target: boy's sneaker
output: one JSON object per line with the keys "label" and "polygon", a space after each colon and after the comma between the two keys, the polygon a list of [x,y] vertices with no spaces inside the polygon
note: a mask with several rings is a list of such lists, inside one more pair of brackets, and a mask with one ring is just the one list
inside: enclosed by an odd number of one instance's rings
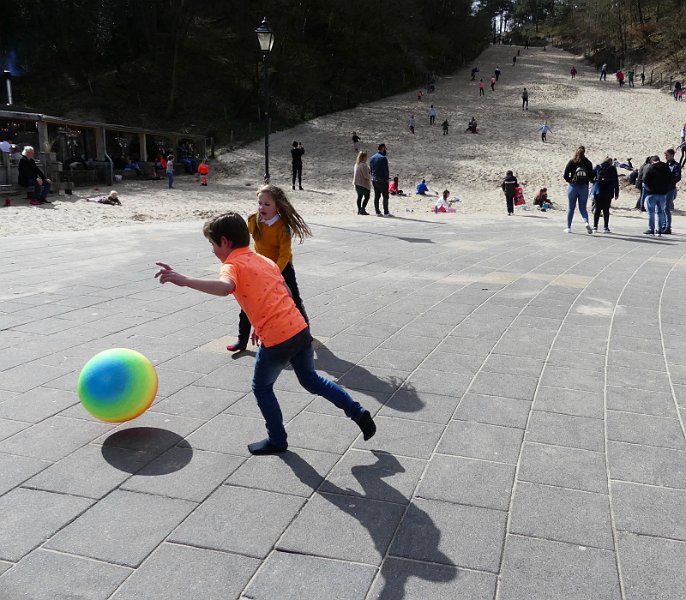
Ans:
{"label": "boy's sneaker", "polygon": [[673,234],[672,233],[671,227],[668,227],[664,229],[663,228],[662,233],[669,235]]}
{"label": "boy's sneaker", "polygon": [[606,233],[611,233],[611,230],[608,228],[604,228],[603,232]]}
{"label": "boy's sneaker", "polygon": [[648,230],[644,231],[644,235],[655,235],[655,231],[651,229],[646,229]]}
{"label": "boy's sneaker", "polygon": [[386,213],[382,216],[389,218],[395,217],[394,216],[394,215],[390,213]]}
{"label": "boy's sneaker", "polygon": [[376,431],[376,426],[372,417],[369,411],[365,410],[362,414],[356,421],[362,432],[364,440],[368,440],[375,435]]}
{"label": "boy's sneaker", "polygon": [[30,202],[31,205],[36,206],[40,205],[42,203],[38,200],[34,199],[33,198]]}
{"label": "boy's sneaker", "polygon": [[585,226],[588,233],[588,234],[592,234],[593,233],[593,229],[591,227],[588,222],[585,222]]}
{"label": "boy's sneaker", "polygon": [[597,227],[593,227],[593,232],[597,232],[598,230],[598,228]]}
{"label": "boy's sneaker", "polygon": [[566,233],[572,233],[572,232],[571,228],[565,228],[564,231]]}
{"label": "boy's sneaker", "polygon": [[268,455],[279,454],[287,451],[287,444],[283,447],[276,446],[271,443],[269,439],[265,439],[258,442],[252,443],[248,445],[249,452],[253,455]]}
{"label": "boy's sneaker", "polygon": [[380,212],[377,212],[376,215],[377,217],[381,217],[385,216]]}
{"label": "boy's sneaker", "polygon": [[232,352],[241,352],[246,350],[247,345],[245,345],[238,343],[234,343],[236,344],[230,344],[226,346],[227,351]]}

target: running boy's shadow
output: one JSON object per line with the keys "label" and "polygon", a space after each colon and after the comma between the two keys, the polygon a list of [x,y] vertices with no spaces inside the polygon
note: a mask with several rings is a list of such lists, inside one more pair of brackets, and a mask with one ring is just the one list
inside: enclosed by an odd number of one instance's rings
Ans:
{"label": "running boy's shadow", "polygon": [[[414,387],[410,383],[403,386],[401,394],[396,394],[402,383],[401,379],[393,377],[389,380],[383,379],[372,373],[363,366],[340,358],[335,355],[322,343],[315,340],[314,347],[316,355],[316,368],[326,372],[333,376],[337,376],[343,373],[343,386],[362,391],[374,398],[381,404],[388,404],[391,408],[403,412],[419,412],[425,404],[418,396]],[[352,385],[360,386],[361,382],[367,387],[354,387],[346,384],[348,379]],[[355,368],[355,379],[347,375]]]}
{"label": "running boy's shadow", "polygon": [[[364,494],[342,488],[327,480],[317,489],[315,483],[323,479],[313,467],[293,451],[280,456],[301,481],[314,489],[323,498],[341,510],[356,518],[369,533],[379,554],[384,556],[389,545],[393,540],[395,531],[389,532],[380,527],[378,512],[362,510],[357,503],[350,503],[350,497],[387,501],[406,506],[409,500],[383,479],[405,471],[395,455],[381,451],[372,451],[377,460],[375,464],[354,466],[351,470],[352,474],[362,487]],[[459,573],[449,558],[439,550],[440,532],[429,515],[415,504],[410,504],[399,525],[419,534],[409,542],[412,546],[421,545],[425,557],[433,563],[439,563],[447,566],[431,566],[421,562],[403,561],[402,569],[391,563],[382,564],[382,572],[385,576],[383,587],[372,597],[376,600],[402,600],[407,582],[410,577],[445,583],[458,577]],[[400,545],[407,548],[408,542],[400,540]]]}

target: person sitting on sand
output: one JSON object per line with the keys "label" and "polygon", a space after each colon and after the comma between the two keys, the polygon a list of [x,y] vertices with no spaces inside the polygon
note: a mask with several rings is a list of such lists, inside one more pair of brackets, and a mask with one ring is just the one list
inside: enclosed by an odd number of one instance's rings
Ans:
{"label": "person sitting on sand", "polygon": [[389,194],[394,195],[404,195],[403,190],[399,189],[399,177],[395,176],[389,184]]}
{"label": "person sitting on sand", "polygon": [[85,199],[85,201],[90,202],[94,202],[102,204],[111,205],[121,206],[121,203],[118,197],[118,191],[112,190],[108,197],[95,200],[88,198]]}
{"label": "person sitting on sand", "polygon": [[631,162],[631,158],[627,158],[627,162],[621,162],[614,158],[613,161],[613,165],[614,167],[620,169],[618,168],[624,169],[629,171],[633,171],[635,169],[634,168]]}
{"label": "person sitting on sand", "polygon": [[543,187],[539,191],[536,195],[533,202],[534,206],[540,207],[541,212],[545,212],[548,208],[549,209],[553,208],[552,203],[548,197],[547,188]]}
{"label": "person sitting on sand", "polygon": [[470,132],[474,134],[478,133],[477,126],[477,122],[474,116],[472,116],[469,121],[467,129],[466,128],[465,132],[471,131]]}
{"label": "person sitting on sand", "polygon": [[439,196],[433,209],[433,212],[438,213],[456,212],[456,209],[452,207],[453,202],[459,202],[459,199],[449,199],[450,192],[447,189],[443,191],[441,196]]}
{"label": "person sitting on sand", "polygon": [[429,190],[429,189],[424,178],[422,181],[416,185],[416,193],[420,195],[426,195],[426,194]]}

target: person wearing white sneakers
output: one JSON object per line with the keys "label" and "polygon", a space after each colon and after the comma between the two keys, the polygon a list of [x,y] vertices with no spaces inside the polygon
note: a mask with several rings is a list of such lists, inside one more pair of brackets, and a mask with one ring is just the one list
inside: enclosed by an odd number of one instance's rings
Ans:
{"label": "person wearing white sneakers", "polygon": [[584,222],[587,232],[591,235],[593,231],[589,223],[588,214],[586,207],[589,194],[589,184],[595,182],[595,174],[592,163],[585,155],[585,146],[579,146],[573,157],[566,165],[563,176],[569,185],[567,190],[568,200],[567,225],[564,231],[571,234],[572,221],[577,205]]}

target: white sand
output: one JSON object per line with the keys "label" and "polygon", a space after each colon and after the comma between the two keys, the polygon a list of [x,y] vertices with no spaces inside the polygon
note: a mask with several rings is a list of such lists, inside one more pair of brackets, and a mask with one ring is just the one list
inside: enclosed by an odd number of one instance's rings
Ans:
{"label": "white sand", "polygon": [[[669,95],[648,87],[620,88],[611,74],[605,83],[580,58],[555,49],[522,49],[515,68],[510,65],[518,47],[499,46],[488,48],[476,62],[480,69],[475,82],[470,81],[470,66],[436,82],[436,93],[417,103],[416,90],[317,119],[270,136],[272,183],[287,188],[291,200],[305,218],[321,215],[353,215],[356,211],[352,174],[355,155],[350,138],[354,129],[362,139],[362,147],[373,154],[379,141],[387,144],[391,175],[399,175],[401,188],[410,193],[423,176],[434,193],[447,188],[462,199],[457,214],[433,215],[429,218],[453,221],[463,215],[493,215],[507,217],[499,184],[507,169],[513,169],[524,186],[529,204],[539,187],[547,185],[551,199],[564,209],[566,201],[562,170],[578,145],[586,145],[587,155],[596,164],[607,154],[623,160],[630,156],[637,167],[649,153],[662,155],[665,148],[679,144],[679,131],[686,118],[686,103],[675,102]],[[179,221],[202,220],[229,209],[247,215],[255,209],[254,191],[261,182],[264,166],[262,140],[218,157],[206,188],[191,176],[177,176],[174,189],[168,191],[166,181],[126,181],[116,185],[123,207],[114,207],[86,202],[82,199],[104,197],[110,189],[78,189],[72,197],[51,195],[53,206],[31,207],[24,201],[15,201],[6,209],[0,197],[0,235],[28,234],[42,228],[52,231],[89,229],[153,221]],[[302,141],[306,150],[304,158],[303,191],[290,192],[290,147],[293,140]],[[402,217],[408,210],[427,214],[434,200],[412,195],[402,198],[391,197],[391,211]],[[636,203],[637,191],[624,187],[613,212],[623,214]],[[503,72],[493,94],[489,85],[491,70],[498,64]],[[553,129],[544,145],[537,130],[546,118]],[[473,115],[477,118],[481,134],[464,133],[468,120]],[[431,102],[438,108],[436,125],[430,128],[426,114]],[[521,111],[521,91],[525,85],[529,91],[529,111]],[[406,125],[410,113],[417,118],[416,135],[411,134]],[[482,76],[486,84],[486,98],[478,98],[478,76]],[[563,211],[546,212],[546,218],[564,223]],[[447,117],[451,125],[449,136],[443,136],[440,123]],[[577,79],[572,81],[568,72],[573,64],[578,68]]]}

